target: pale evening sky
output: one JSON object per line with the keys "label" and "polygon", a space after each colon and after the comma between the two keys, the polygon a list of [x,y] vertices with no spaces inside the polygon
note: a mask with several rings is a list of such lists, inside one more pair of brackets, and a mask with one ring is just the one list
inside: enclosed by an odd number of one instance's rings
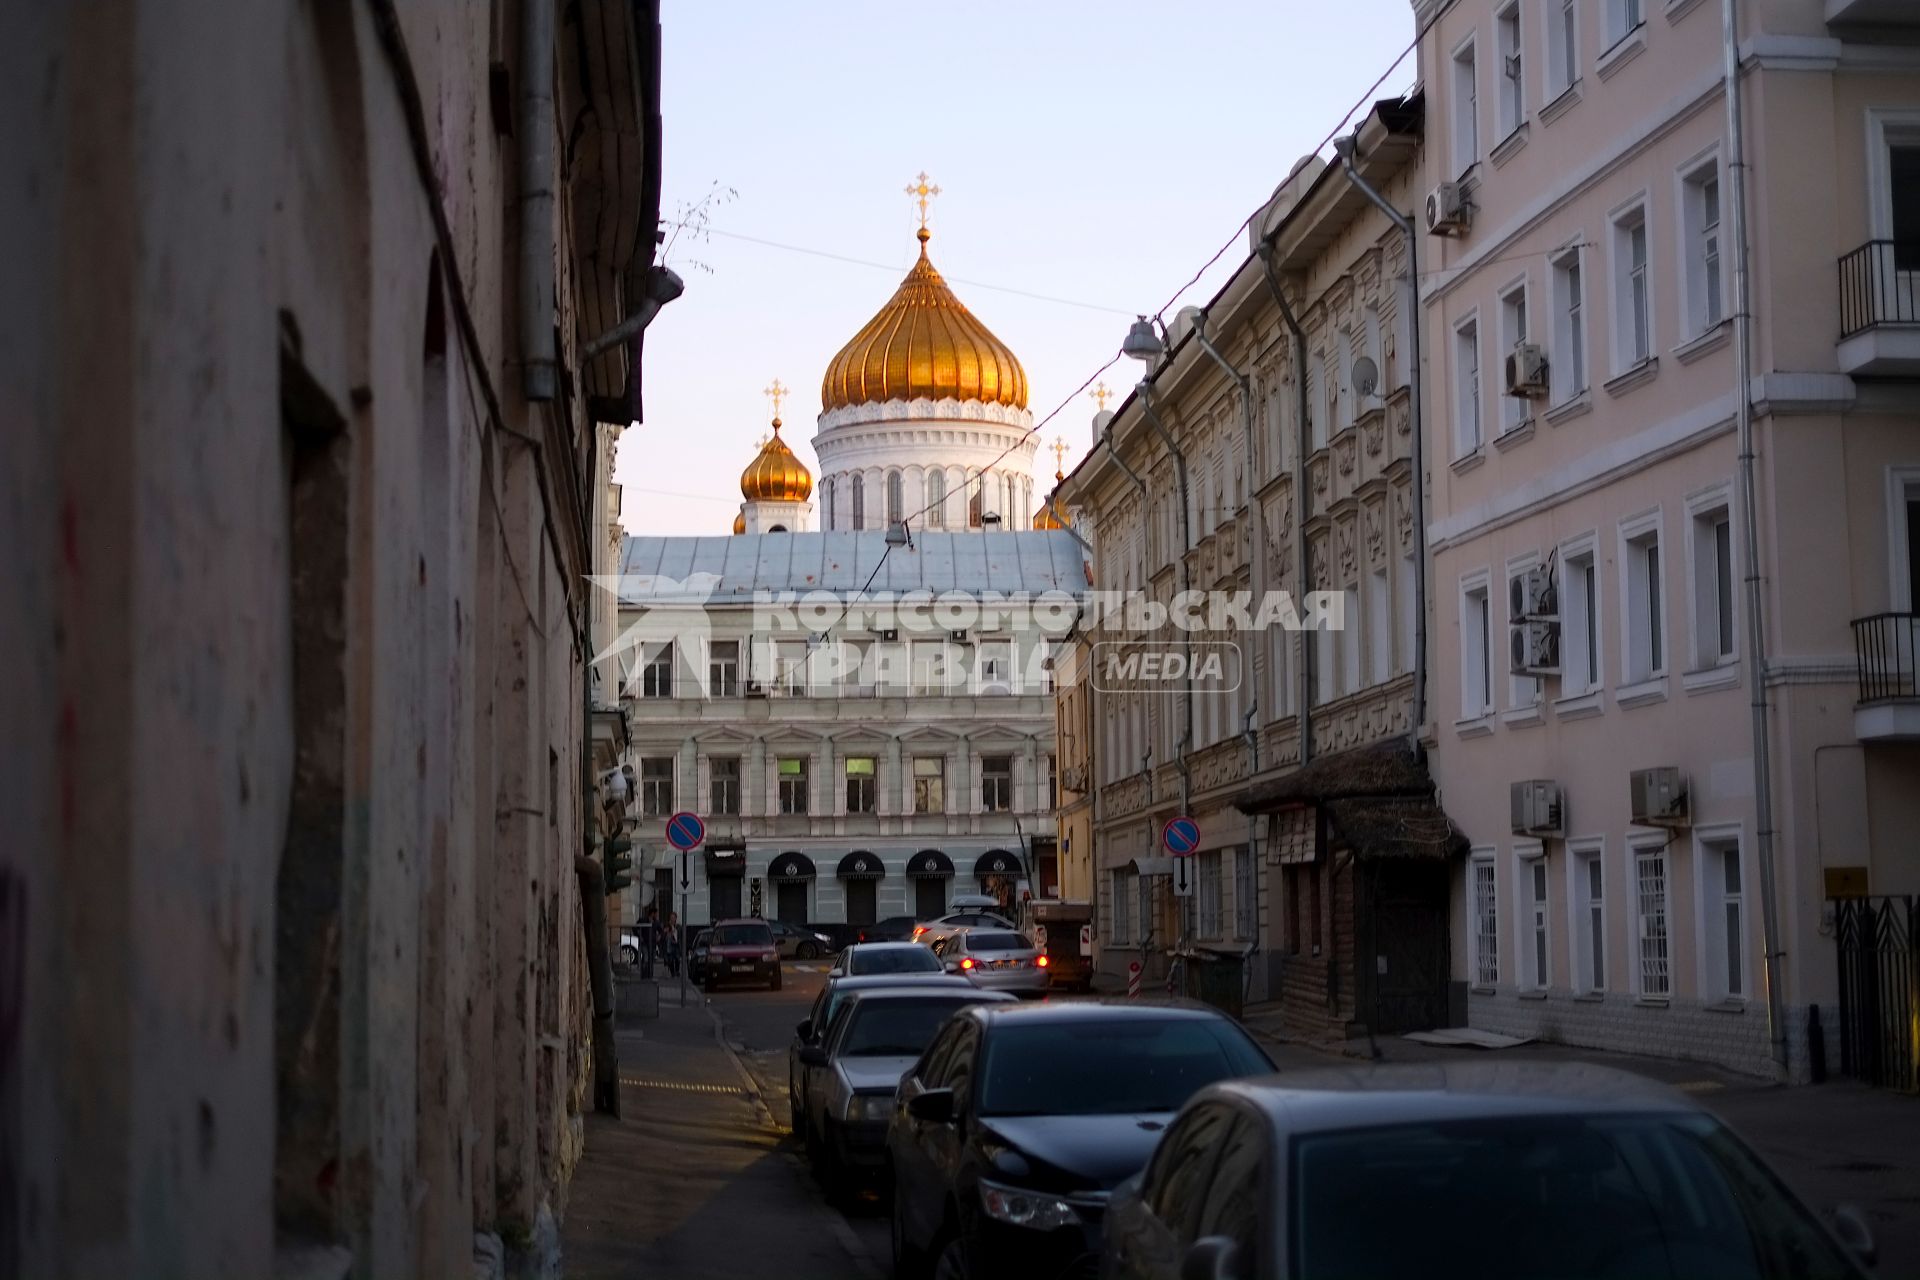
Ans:
{"label": "pale evening sky", "polygon": [[[821,378],[829,360],[887,299],[916,256],[915,219],[905,188],[922,169],[944,190],[933,211],[930,257],[971,310],[1021,357],[1037,421],[1115,353],[1134,312],[1155,310],[1190,278],[1382,73],[1394,68],[1375,97],[1397,96],[1413,84],[1412,19],[1408,0],[1195,0],[1182,4],[1077,0],[980,0],[961,7],[886,0],[667,0],[663,7],[664,219],[672,220],[716,183],[739,194],[710,208],[712,234],[694,241],[684,232],[665,260],[686,278],[687,288],[647,332],[644,424],[623,434],[616,467],[627,533],[727,535],[740,499],[738,479],[770,417],[762,389],[777,376],[790,389],[782,435],[810,469]],[[1042,431],[1042,445],[1066,438],[1069,469],[1089,444],[1093,403],[1081,395]],[[1178,304],[1203,303],[1245,255],[1244,234]],[[1123,361],[1104,376],[1117,392],[1136,379],[1139,366]],[[885,270],[756,243],[763,240],[885,265]],[[1036,492],[1049,488],[1055,455],[1040,449]],[[1071,300],[1075,305],[1022,297],[984,284]]]}

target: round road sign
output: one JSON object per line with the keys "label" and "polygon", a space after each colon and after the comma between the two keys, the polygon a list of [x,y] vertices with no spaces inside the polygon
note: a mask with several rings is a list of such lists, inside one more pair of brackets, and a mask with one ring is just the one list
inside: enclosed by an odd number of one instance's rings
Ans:
{"label": "round road sign", "polygon": [[667,822],[666,837],[670,845],[681,851],[689,851],[699,846],[704,841],[705,827],[703,820],[692,812],[683,811],[673,815]]}
{"label": "round road sign", "polygon": [[1200,837],[1198,826],[1194,819],[1183,815],[1170,820],[1163,829],[1163,843],[1168,852],[1175,857],[1191,855],[1197,847]]}

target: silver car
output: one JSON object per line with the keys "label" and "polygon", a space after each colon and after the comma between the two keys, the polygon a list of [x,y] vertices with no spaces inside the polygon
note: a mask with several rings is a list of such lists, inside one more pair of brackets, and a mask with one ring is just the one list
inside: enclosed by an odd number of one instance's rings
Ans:
{"label": "silver car", "polygon": [[941,958],[947,972],[965,977],[981,988],[1028,996],[1046,995],[1050,988],[1049,958],[1023,935],[1008,929],[973,928],[952,934],[933,944],[933,949]]}
{"label": "silver car", "polygon": [[841,953],[830,971],[830,976],[870,976],[880,974],[919,973],[943,973],[943,966],[925,945],[909,942],[877,942],[856,944]]}

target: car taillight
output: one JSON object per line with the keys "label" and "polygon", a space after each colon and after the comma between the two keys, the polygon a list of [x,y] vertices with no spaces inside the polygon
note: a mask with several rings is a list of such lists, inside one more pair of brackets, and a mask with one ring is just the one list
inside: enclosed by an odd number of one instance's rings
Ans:
{"label": "car taillight", "polygon": [[973,958],[967,957],[960,960],[960,967],[964,970],[971,969],[976,966]]}
{"label": "car taillight", "polygon": [[1036,958],[1035,963],[1037,967],[1044,968],[1050,964],[1049,957],[1043,954]]}
{"label": "car taillight", "polygon": [[925,927],[916,926],[912,936],[916,939],[924,935],[927,931]]}

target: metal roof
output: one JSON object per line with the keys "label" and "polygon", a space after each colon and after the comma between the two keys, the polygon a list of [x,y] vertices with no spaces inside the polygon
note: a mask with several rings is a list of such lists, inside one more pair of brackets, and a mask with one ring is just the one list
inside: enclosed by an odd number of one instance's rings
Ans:
{"label": "metal roof", "polygon": [[713,604],[751,601],[756,593],[831,591],[837,594],[928,592],[1071,593],[1078,598],[1088,590],[1087,568],[1081,547],[1067,531],[973,532],[914,532],[912,545],[887,548],[884,531],[816,532],[690,537],[628,536],[622,551],[620,597],[628,603],[690,597]]}

